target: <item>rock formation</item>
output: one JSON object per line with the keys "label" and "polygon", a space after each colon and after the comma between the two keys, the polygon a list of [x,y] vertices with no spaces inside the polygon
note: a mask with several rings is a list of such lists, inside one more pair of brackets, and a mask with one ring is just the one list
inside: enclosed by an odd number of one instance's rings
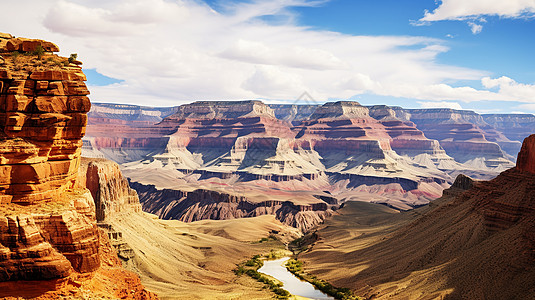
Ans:
{"label": "rock formation", "polygon": [[[412,109],[407,111],[410,115],[410,120],[416,124],[419,129],[423,131],[428,138],[434,139],[438,140],[448,155],[454,157],[456,161],[463,163],[467,162],[472,163],[476,160],[482,159],[485,167],[494,168],[499,168],[503,170],[513,166],[512,162],[508,160],[497,142],[502,142],[508,148],[515,143],[510,141],[504,135],[499,135],[494,131],[489,130],[489,125],[484,121],[482,117],[474,112],[449,109]],[[520,144],[516,143],[518,148]],[[487,128],[486,132],[483,128]]]}
{"label": "rock formation", "polygon": [[[407,110],[397,107],[380,106],[364,107],[356,102],[340,101],[318,106],[267,105],[257,100],[243,101],[202,101],[166,109],[153,109],[122,105],[99,105],[90,115],[89,133],[84,142],[84,153],[93,157],[106,157],[123,164],[133,182],[156,185],[166,177],[169,183],[194,185],[201,189],[213,189],[209,186],[213,181],[232,186],[239,183],[289,190],[298,188],[307,191],[327,191],[337,194],[340,199],[369,200],[371,192],[375,201],[403,209],[421,205],[440,196],[442,189],[452,183],[454,177],[461,173],[480,179],[491,178],[512,164],[500,148],[508,139],[482,120],[481,116],[471,112],[444,110]],[[439,126],[434,129],[429,120],[437,118]],[[148,125],[168,113],[169,115],[156,124]],[[116,129],[112,132],[105,128],[112,123]],[[169,189],[183,191],[180,187],[164,186]],[[426,130],[420,130],[418,123]]]}
{"label": "rock formation", "polygon": [[127,180],[123,177],[118,165],[111,161],[103,159],[90,159],[84,158],[79,173],[79,183],[88,189],[93,197],[96,208],[96,218],[98,222],[103,222],[110,218],[113,218],[114,214],[124,211],[141,212],[141,207],[137,193],[131,189]]}
{"label": "rock formation", "polygon": [[144,211],[158,215],[161,219],[174,219],[186,222],[190,222],[209,219],[220,220],[255,217],[265,215],[275,215],[280,222],[294,227],[306,232],[322,222],[327,217],[331,216],[338,205],[338,200],[322,192],[313,193],[297,192],[283,192],[275,193],[267,189],[258,191],[247,189],[241,189],[235,190],[231,188],[211,189],[198,189],[191,191],[172,189],[158,189],[153,185],[145,185],[135,182],[131,186],[138,191]]}
{"label": "rock formation", "polygon": [[518,155],[517,163],[516,168],[521,171],[526,172],[535,173],[535,134],[532,134],[524,140],[522,147]]}
{"label": "rock formation", "polygon": [[[508,138],[513,141],[522,141],[526,137],[533,133],[533,128],[535,128],[535,116],[531,114],[482,114],[484,121],[499,131]],[[513,155],[517,153],[509,153]],[[516,151],[518,152],[519,146]]]}
{"label": "rock formation", "polygon": [[[97,164],[88,169],[89,179],[79,176],[80,156],[90,103],[83,73],[79,61],[70,61],[52,53],[59,51],[57,46],[47,41],[18,38],[2,34],[0,38],[0,54],[6,58],[0,67],[0,297],[59,297],[67,292],[82,297],[81,289],[90,289],[86,297],[125,297],[133,299],[149,299],[155,295],[145,291],[134,274],[101,264],[103,258],[107,260],[105,251],[96,221],[96,213],[109,201],[131,204],[133,196],[125,181],[110,179],[103,189],[106,193],[97,193],[99,209],[95,210],[95,202],[91,193],[84,185],[98,186],[100,177],[95,175],[94,169],[105,166]],[[89,274],[97,274],[102,281],[111,279],[105,272],[119,274],[128,283],[121,283],[99,294],[103,287],[94,286]],[[118,170],[112,167],[106,168],[107,176],[113,177]],[[26,290],[27,280],[38,280],[31,289]],[[82,277],[82,282],[77,281],[74,287],[69,287],[69,282]],[[126,194],[114,193],[122,188],[127,188]],[[125,293],[118,290],[126,286],[131,289]],[[138,295],[131,294],[130,290],[139,291]]]}
{"label": "rock formation", "polygon": [[[300,258],[305,261],[305,269],[335,285],[349,287],[356,291],[357,295],[375,299],[408,298],[481,299],[490,297],[508,299],[531,299],[535,292],[535,271],[533,267],[535,256],[535,175],[533,171],[535,139],[533,135],[524,140],[517,166],[502,173],[493,180],[475,182],[464,176],[459,176],[452,187],[444,192],[444,197],[410,213],[394,214],[368,204],[349,204],[347,210],[343,207],[341,216],[336,216],[316,232],[319,240],[310,251],[306,251]],[[330,272],[344,267],[349,272]],[[348,219],[357,224],[352,226]]]}
{"label": "rock formation", "polygon": [[8,40],[6,46],[0,48],[0,54],[9,57],[0,69],[0,127],[2,128],[0,146],[0,204],[11,203],[32,204],[51,200],[73,185],[79,163],[82,141],[87,120],[86,114],[90,108],[90,103],[87,97],[89,93],[85,85],[85,76],[78,65],[59,62],[61,58],[52,55],[44,64],[41,60],[34,64],[28,61],[30,57],[20,57],[18,50],[33,53],[39,46],[46,51],[60,51],[54,44],[38,40],[13,38]]}

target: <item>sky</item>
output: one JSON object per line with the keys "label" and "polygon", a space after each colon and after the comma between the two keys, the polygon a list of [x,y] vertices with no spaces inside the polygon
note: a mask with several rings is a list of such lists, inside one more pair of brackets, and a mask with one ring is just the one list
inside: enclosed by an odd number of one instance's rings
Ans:
{"label": "sky", "polygon": [[[344,99],[355,100],[365,105],[383,104],[414,108],[444,107],[473,110],[482,113],[535,113],[535,5],[535,0],[288,0],[58,0],[0,0],[0,31],[23,37],[51,40],[60,47],[62,57],[76,52],[87,76],[92,102],[123,103],[151,106],[172,106],[199,100],[227,100],[260,99],[270,103],[319,103]],[[305,92],[311,99],[300,99]]]}

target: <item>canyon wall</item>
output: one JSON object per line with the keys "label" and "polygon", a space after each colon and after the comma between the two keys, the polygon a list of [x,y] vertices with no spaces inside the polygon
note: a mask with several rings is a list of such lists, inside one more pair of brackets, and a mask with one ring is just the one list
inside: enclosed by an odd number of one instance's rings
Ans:
{"label": "canyon wall", "polygon": [[[112,263],[116,254],[107,245],[97,225],[97,215],[103,203],[114,201],[131,203],[138,198],[122,201],[118,198],[132,195],[127,183],[119,181],[95,179],[107,182],[105,193],[96,193],[100,208],[96,208],[92,193],[85,185],[95,182],[94,169],[103,166],[99,164],[88,167],[89,180],[79,173],[81,149],[87,121],[87,113],[91,106],[80,62],[55,55],[59,48],[52,43],[46,41],[13,37],[3,33],[0,37],[0,53],[3,59],[0,66],[0,297],[57,299],[61,296],[99,298],[155,299],[154,295],[145,291],[137,276]],[[120,171],[111,167],[104,170],[108,177]],[[105,287],[98,281],[109,281],[110,287]],[[126,195],[118,193],[123,188],[127,189]]]}
{"label": "canyon wall", "polygon": [[174,219],[186,222],[190,222],[209,219],[220,220],[255,217],[265,215],[274,215],[282,223],[296,228],[306,232],[321,223],[327,217],[331,216],[338,207],[338,200],[324,193],[288,193],[270,196],[269,191],[256,192],[249,190],[245,191],[236,191],[231,188],[227,189],[196,189],[192,191],[173,189],[159,189],[152,185],[145,185],[133,181],[132,186],[139,194],[143,210],[154,214],[163,219]]}
{"label": "canyon wall", "polygon": [[[366,107],[352,101],[341,101],[317,105],[268,105],[256,100],[241,101],[200,101],[171,108],[151,110],[134,106],[108,105],[96,105],[95,114],[90,113],[88,133],[84,141],[84,154],[93,157],[105,157],[121,163],[131,181],[151,185],[183,191],[173,185],[189,184],[202,189],[214,190],[220,184],[231,186],[243,183],[255,187],[266,187],[286,190],[325,191],[335,194],[342,202],[348,199],[375,201],[403,209],[420,205],[438,197],[457,175],[463,173],[475,178],[488,179],[513,166],[511,153],[518,150],[521,142],[511,140],[474,112],[445,109],[414,110],[385,106]],[[109,124],[118,124],[113,132],[106,129]],[[158,119],[169,112],[167,118]]]}
{"label": "canyon wall", "polygon": [[71,188],[75,179],[80,157],[82,141],[87,121],[86,113],[90,110],[89,93],[84,83],[85,77],[79,65],[73,63],[64,65],[58,57],[34,64],[27,62],[28,58],[18,54],[17,50],[32,52],[39,46],[46,51],[58,51],[58,47],[51,43],[38,40],[19,39],[9,39],[4,48],[0,48],[0,54],[10,56],[0,68],[0,126],[3,130],[0,134],[0,203],[11,203],[30,204],[51,200],[65,190]]}
{"label": "canyon wall", "polygon": [[[465,176],[458,176],[454,184],[444,192],[444,196],[421,208],[401,214],[379,207],[364,203],[347,203],[340,213],[315,231],[317,243],[299,255],[306,271],[335,285],[351,288],[360,297],[377,299],[408,298],[443,299],[483,299],[487,298],[520,299],[531,299],[535,292],[535,271],[532,267],[535,257],[535,173],[533,168],[535,144],[535,134],[525,139],[517,160],[517,167],[505,171],[491,181],[474,181]],[[348,272],[332,272],[341,268]]]}
{"label": "canyon wall", "polygon": [[[93,199],[85,190],[74,190],[80,162],[81,146],[87,120],[86,113],[90,110],[89,93],[84,83],[85,77],[79,65],[74,63],[53,63],[63,59],[53,55],[51,51],[59,51],[58,47],[47,41],[11,38],[0,51],[4,56],[11,55],[0,68],[0,169],[2,173],[0,187],[0,209],[3,215],[0,219],[0,244],[2,255],[0,280],[26,280],[65,277],[73,270],[79,272],[92,272],[100,266],[98,251],[98,233],[95,220]],[[51,59],[45,63],[32,57],[18,58],[18,51],[35,52],[38,47],[48,52]],[[27,210],[16,205],[27,205]]]}

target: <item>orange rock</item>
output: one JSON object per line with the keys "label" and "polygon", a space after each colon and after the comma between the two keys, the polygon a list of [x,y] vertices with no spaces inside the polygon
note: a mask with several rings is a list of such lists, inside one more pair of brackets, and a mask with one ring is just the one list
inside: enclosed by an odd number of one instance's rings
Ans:
{"label": "orange rock", "polygon": [[59,47],[53,43],[47,41],[35,39],[17,38],[13,38],[8,41],[6,46],[8,51],[30,52],[35,51],[40,44],[44,51],[51,52],[59,52]]}
{"label": "orange rock", "polygon": [[[0,136],[6,137],[0,141],[0,158],[0,173],[6,174],[7,179],[0,180],[0,199],[1,203],[12,202],[27,204],[52,200],[70,187],[76,175],[82,144],[81,139],[84,135],[87,122],[86,114],[90,107],[90,100],[86,97],[89,93],[84,82],[85,76],[79,67],[56,67],[47,70],[17,71],[14,76],[9,65],[13,62],[8,60],[6,69],[0,69]],[[56,45],[45,41],[20,38],[13,38],[7,41],[7,51],[33,52],[39,44],[47,51],[52,52],[59,51]]]}

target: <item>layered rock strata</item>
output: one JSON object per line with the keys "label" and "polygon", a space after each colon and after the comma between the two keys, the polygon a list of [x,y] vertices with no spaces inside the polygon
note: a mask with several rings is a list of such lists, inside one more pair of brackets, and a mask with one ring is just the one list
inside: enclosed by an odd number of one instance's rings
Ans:
{"label": "layered rock strata", "polygon": [[[502,173],[493,180],[475,182],[464,176],[459,176],[452,187],[440,198],[428,205],[410,213],[396,214],[374,207],[361,205],[356,209],[345,211],[317,231],[318,241],[312,248],[301,255],[309,272],[336,285],[348,287],[363,297],[378,299],[405,298],[482,299],[492,297],[508,299],[530,299],[535,291],[535,272],[532,267],[535,257],[535,185],[535,174],[533,170],[535,139],[533,135],[524,141],[518,160],[517,166]],[[330,272],[344,266],[348,272]],[[361,211],[365,211],[373,216],[363,215]]]}
{"label": "layered rock strata", "polygon": [[[81,63],[54,55],[59,49],[50,42],[0,35],[0,52],[5,59],[0,66],[0,297],[17,297],[50,299],[68,296],[74,298],[109,298],[154,299],[154,295],[145,291],[138,278],[133,274],[116,268],[109,263],[115,254],[104,244],[97,225],[95,213],[117,209],[115,205],[109,208],[104,204],[114,201],[118,202],[117,206],[130,204],[137,199],[130,190],[126,182],[113,179],[119,171],[117,166],[98,162],[83,170],[88,173],[79,174],[81,148],[90,104]],[[92,191],[98,200],[99,208],[95,208]],[[96,174],[101,169],[109,174]],[[126,188],[126,192],[121,194],[121,188]],[[110,180],[100,178],[107,175]],[[93,190],[86,189],[87,183]]]}
{"label": "layered rock strata", "polygon": [[75,180],[80,157],[82,141],[87,120],[86,113],[90,110],[89,93],[84,83],[86,79],[79,66],[68,62],[62,58],[49,54],[46,61],[39,60],[33,64],[31,60],[35,57],[19,55],[19,51],[30,53],[37,53],[39,47],[45,51],[56,51],[60,50],[54,44],[38,40],[14,38],[7,40],[7,44],[0,48],[0,54],[6,57],[4,65],[0,65],[0,151],[0,204],[10,203],[29,204],[52,200],[66,190],[71,189]]}
{"label": "layered rock strata", "polygon": [[[513,165],[500,146],[512,152],[519,142],[510,140],[483,120],[481,116],[473,112],[449,110],[408,110],[397,107],[379,106],[365,107],[355,102],[342,101],[318,105],[266,105],[259,101],[201,101],[163,110],[153,110],[133,106],[107,105],[97,106],[84,146],[84,152],[90,156],[111,158],[129,169],[128,175],[135,182],[157,185],[165,178],[167,182],[179,185],[186,183],[206,190],[214,182],[231,186],[242,183],[279,189],[300,189],[308,191],[328,191],[339,195],[340,199],[365,199],[364,193],[382,196],[372,201],[387,202],[400,209],[406,209],[439,197],[443,188],[452,183],[455,176],[461,172],[478,179],[492,178],[504,169]],[[105,128],[110,124],[119,124],[118,130],[111,132]],[[148,125],[165,114],[174,112],[156,124]]]}
{"label": "layered rock strata", "polygon": [[[305,232],[319,224],[327,217],[332,215],[334,210],[338,207],[338,200],[322,192],[315,195],[306,195],[288,192],[283,195],[269,195],[269,191],[263,191],[268,195],[260,197],[253,196],[254,192],[249,191],[245,192],[238,191],[198,189],[190,191],[171,189],[158,189],[153,185],[145,185],[135,182],[131,186],[138,191],[144,211],[158,215],[161,219],[174,219],[186,222],[190,222],[209,219],[216,220],[222,220],[253,217],[264,215],[275,215],[279,221]],[[305,198],[300,201],[294,198]]]}
{"label": "layered rock strata", "polygon": [[123,211],[141,212],[141,207],[137,193],[130,188],[128,181],[124,178],[118,165],[111,161],[104,159],[90,159],[84,158],[79,173],[79,182],[91,192],[96,208],[96,221],[102,222]]}
{"label": "layered rock strata", "polygon": [[493,131],[489,133],[482,128],[486,128],[490,131],[487,124],[480,115],[469,111],[461,111],[450,109],[412,109],[406,111],[410,113],[410,120],[416,124],[419,129],[423,131],[428,138],[434,139],[438,140],[448,155],[454,157],[456,161],[463,163],[477,159],[483,158],[485,166],[492,168],[500,167],[503,169],[509,168],[513,166],[512,162],[508,159],[500,147],[497,143],[499,141],[505,145],[516,144],[505,137],[497,134]]}
{"label": "layered rock strata", "polygon": [[74,198],[70,202],[57,204],[52,213],[48,207],[33,207],[33,212],[11,213],[4,208],[2,212],[4,216],[0,218],[0,277],[0,281],[13,280],[39,280],[65,277],[73,271],[82,272],[90,272],[99,268],[100,260],[98,248],[99,242],[97,227],[95,222],[94,205],[90,193],[79,195],[62,195]]}
{"label": "layered rock strata", "polygon": [[[533,128],[535,128],[535,115],[531,114],[482,114],[484,121],[502,133],[508,138],[513,141],[522,141],[526,137],[533,133]],[[518,152],[520,145],[514,153],[510,153],[512,156]]]}

